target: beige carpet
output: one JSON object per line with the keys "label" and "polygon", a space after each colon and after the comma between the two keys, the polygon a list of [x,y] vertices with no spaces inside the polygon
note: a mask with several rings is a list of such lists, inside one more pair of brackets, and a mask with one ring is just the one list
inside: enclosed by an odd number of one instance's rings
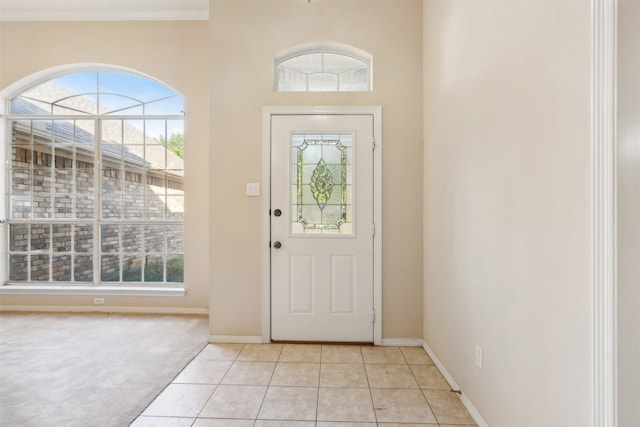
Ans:
{"label": "beige carpet", "polygon": [[208,333],[208,319],[203,316],[100,314],[2,313],[0,317],[0,426],[76,426],[119,427],[129,425],[206,344]]}

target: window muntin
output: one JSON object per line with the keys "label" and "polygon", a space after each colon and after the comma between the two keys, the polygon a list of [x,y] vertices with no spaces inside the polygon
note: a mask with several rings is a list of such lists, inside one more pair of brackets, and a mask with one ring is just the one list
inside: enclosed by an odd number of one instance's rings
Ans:
{"label": "window muntin", "polygon": [[24,114],[26,110],[33,114],[68,115],[86,114],[91,115],[181,115],[183,108],[183,100],[181,96],[169,88],[145,77],[117,71],[82,71],[57,77],[36,85],[22,93],[11,101],[10,114]]}
{"label": "window muntin", "polygon": [[9,190],[9,280],[13,282],[84,283],[183,283],[184,185],[182,97],[170,89],[144,77],[113,71],[90,71],[57,77],[30,88],[12,100],[8,119],[10,171]]}
{"label": "window muntin", "polygon": [[292,53],[279,56],[275,62],[275,90],[283,92],[365,92],[371,90],[371,57],[363,52],[333,44],[329,46],[312,46],[299,48]]}

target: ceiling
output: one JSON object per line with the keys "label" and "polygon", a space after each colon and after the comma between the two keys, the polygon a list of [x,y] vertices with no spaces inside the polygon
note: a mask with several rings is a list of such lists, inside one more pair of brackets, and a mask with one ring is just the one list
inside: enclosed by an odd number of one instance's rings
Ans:
{"label": "ceiling", "polygon": [[142,20],[209,20],[209,0],[0,0],[0,21],[113,21]]}

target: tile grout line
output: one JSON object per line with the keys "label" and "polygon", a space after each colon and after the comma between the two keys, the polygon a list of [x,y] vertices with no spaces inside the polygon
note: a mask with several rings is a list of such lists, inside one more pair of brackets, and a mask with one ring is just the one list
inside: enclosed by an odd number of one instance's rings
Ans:
{"label": "tile grout line", "polygon": [[401,350],[400,350],[403,356],[407,362],[407,364],[412,375],[418,386],[418,390],[419,390],[427,405],[438,425],[440,425],[440,422],[424,392],[423,388],[421,387],[420,383],[417,378],[411,364],[409,364],[403,351]]}
{"label": "tile grout line", "polygon": [[[437,388],[426,388],[421,387],[415,372],[412,367],[417,366],[422,366],[424,364],[411,365],[406,354],[401,347],[396,347],[401,354],[404,363],[387,363],[381,362],[374,357],[370,360],[380,362],[367,364],[365,361],[365,349],[360,345],[358,353],[361,358],[361,362],[353,365],[362,364],[367,382],[365,387],[369,389],[369,395],[373,410],[374,420],[370,421],[351,421],[355,423],[373,422],[380,426],[373,396],[373,390],[369,376],[368,365],[390,365],[407,366],[411,372],[411,376],[417,385],[417,388],[434,418],[436,422],[434,426],[442,424],[436,415],[430,402],[426,395],[426,391],[433,390],[441,390]],[[210,403],[213,396],[219,388],[231,369],[240,358],[241,353],[247,348],[244,344],[238,351],[233,359],[226,359],[232,361],[215,385],[203,382],[194,384],[215,386],[203,405],[200,409],[190,425],[193,427],[198,419],[209,419],[206,417],[201,417],[205,407]],[[255,426],[259,420],[260,412],[263,407],[269,389],[277,386],[271,384],[275,376],[276,370],[284,364],[293,362],[287,362],[282,359],[285,354],[284,344],[279,350],[272,370],[255,417],[253,420],[253,426]],[[324,354],[328,354],[324,346],[320,346],[320,358],[319,369],[316,376],[317,382],[316,390],[317,390],[315,414],[315,423],[317,427],[319,422],[325,422],[319,420],[319,405],[323,367],[331,365],[332,363],[345,364],[350,364],[340,360],[332,362],[323,362],[323,358]],[[193,362],[204,350],[206,346],[185,367],[183,371],[189,367]],[[162,417],[193,418],[190,416],[160,416]],[[303,363],[311,363],[305,358],[296,362]],[[303,384],[295,386],[293,385],[286,387],[308,387]],[[252,418],[243,418],[249,422]],[[344,388],[342,387],[326,387],[329,388]],[[135,419],[142,418],[142,414]],[[430,366],[427,362],[424,366]],[[310,418],[308,422],[314,422]],[[215,358],[211,360],[219,360]],[[346,388],[350,388],[347,384]],[[440,375],[442,374],[437,370]],[[182,373],[182,371],[176,377]]]}
{"label": "tile grout line", "polygon": [[325,347],[321,345],[320,348],[320,362],[318,374],[318,379],[317,394],[316,405],[315,424],[317,427],[318,421],[319,404],[320,392],[320,386],[322,367],[322,359],[323,347]]}
{"label": "tile grout line", "polygon": [[380,425],[379,424],[378,418],[372,391],[371,385],[369,381],[369,376],[368,372],[366,368],[367,364],[364,358],[364,354],[362,354],[362,347],[361,350],[361,354],[363,361],[363,365],[365,373],[365,376],[367,380],[367,384],[368,388],[374,415],[376,426]]}
{"label": "tile grout line", "polygon": [[224,374],[220,379],[218,383],[207,400],[206,401],[205,403],[199,411],[192,424],[196,422],[200,416],[200,415],[211,399],[216,390],[218,390],[218,389],[222,383],[223,380],[226,376],[231,368],[235,363],[240,354],[244,349],[246,345],[244,343],[242,347],[240,350],[239,350],[234,359],[227,369]]}
{"label": "tile grout line", "polygon": [[257,412],[255,416],[255,419],[253,425],[257,424],[263,405],[270,388],[271,388],[271,382],[278,366],[279,360],[281,356],[282,352],[284,348],[284,344],[283,344],[278,355],[277,359],[276,359],[274,367],[270,377],[266,385],[265,393],[264,394],[261,402]]}
{"label": "tile grout line", "polygon": [[151,400],[133,420],[131,420],[130,424],[133,424],[136,420],[144,415],[144,413],[155,401],[170,385],[172,385],[176,378],[196,359],[206,348],[210,344],[206,343],[205,344],[202,349],[195,355],[187,363],[182,369],[181,371],[177,373],[165,387]]}

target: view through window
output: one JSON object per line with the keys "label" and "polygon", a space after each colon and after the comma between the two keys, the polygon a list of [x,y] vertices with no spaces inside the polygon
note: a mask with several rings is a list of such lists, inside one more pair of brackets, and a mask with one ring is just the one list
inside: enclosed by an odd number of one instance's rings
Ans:
{"label": "view through window", "polygon": [[75,72],[51,79],[30,88],[11,100],[7,117],[9,173],[8,187],[9,199],[9,281],[13,283],[32,283],[110,284],[134,282],[140,284],[181,283],[184,279],[184,139],[183,98],[173,90],[151,79],[134,74],[108,70]]}

